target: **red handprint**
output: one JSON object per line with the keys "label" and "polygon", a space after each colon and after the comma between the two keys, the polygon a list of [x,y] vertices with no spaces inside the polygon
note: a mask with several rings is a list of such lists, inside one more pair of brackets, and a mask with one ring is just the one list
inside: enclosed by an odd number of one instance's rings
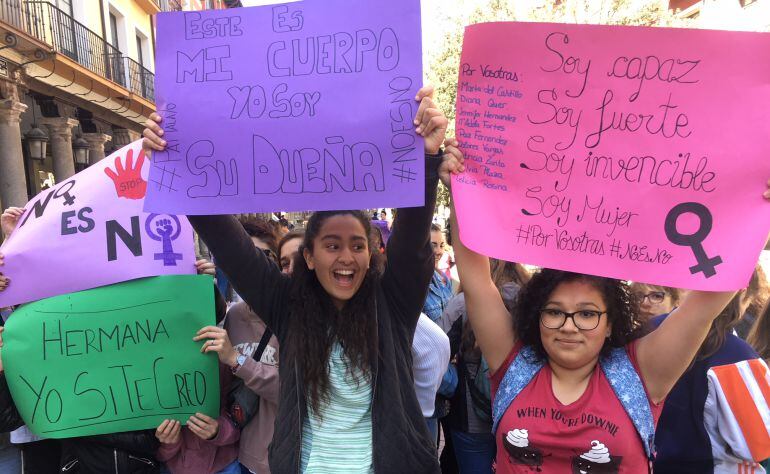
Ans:
{"label": "red handprint", "polygon": [[113,180],[118,197],[122,197],[136,200],[145,198],[147,183],[141,176],[141,171],[145,158],[144,150],[140,150],[135,166],[133,163],[133,150],[128,150],[126,157],[126,164],[125,169],[122,164],[120,156],[116,157],[114,161],[117,173],[109,168],[105,168],[105,173]]}

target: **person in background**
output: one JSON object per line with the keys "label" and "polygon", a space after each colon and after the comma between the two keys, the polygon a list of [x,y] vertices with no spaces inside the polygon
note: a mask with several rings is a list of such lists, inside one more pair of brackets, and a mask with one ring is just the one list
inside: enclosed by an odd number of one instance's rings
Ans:
{"label": "person in background", "polygon": [[[229,418],[227,410],[227,396],[232,374],[220,361],[219,371],[220,393],[220,416],[215,419],[199,412],[189,417],[186,426],[182,426],[178,421],[166,419],[155,429],[155,435],[160,443],[156,456],[164,465],[160,472],[167,474],[240,474],[241,470],[240,465],[237,461],[240,431],[233,424]],[[217,287],[215,285],[215,321],[220,324],[225,317],[225,305]],[[214,263],[201,259],[196,262],[197,274],[216,275]],[[200,334],[215,326],[208,326],[198,331],[192,340],[201,340]],[[209,352],[210,343],[205,341],[200,352]]]}
{"label": "person in background", "polygon": [[[253,416],[242,428],[238,457],[242,471],[258,474],[270,474],[268,459],[268,447],[273,437],[275,423],[279,400],[279,342],[259,316],[253,312],[245,302],[241,301],[231,306],[227,313],[223,328],[208,328],[208,334],[213,342],[211,350],[217,352],[221,362],[230,369],[233,375],[242,381],[243,385],[259,396]],[[268,234],[263,233],[268,223],[260,218],[251,218],[247,220],[240,220],[241,225],[250,237],[255,249],[269,256],[264,250],[266,244],[275,245]],[[289,252],[293,242],[284,240],[291,234],[287,234],[277,246],[276,251],[284,257],[289,257],[283,251]],[[260,354],[258,361],[254,357],[256,353]],[[256,235],[263,235],[264,239],[259,239]]]}
{"label": "person in background", "polygon": [[439,326],[434,323],[426,315],[421,314],[416,327],[412,347],[414,382],[415,390],[419,404],[433,439],[438,440],[438,426],[437,421],[434,417],[436,395],[442,383],[443,378],[449,364],[450,356],[450,348],[449,339]]}
{"label": "person in background", "polygon": [[768,300],[768,291],[769,291],[767,278],[761,266],[756,265],[752,278],[758,283],[749,286],[746,291],[745,297],[748,302],[748,306],[735,327],[735,332],[737,336],[745,340],[747,339],[749,335],[757,317],[761,312]]}
{"label": "person in background", "polygon": [[639,315],[644,322],[648,321],[653,317],[670,313],[679,303],[681,298],[680,290],[676,288],[635,282],[631,284],[631,290],[638,301],[639,305]]}
{"label": "person in background", "polygon": [[[434,322],[437,322],[453,295],[452,282],[447,274],[437,270],[445,251],[445,236],[443,230],[433,222],[430,227],[431,246],[433,253],[433,273],[423,308],[423,313]],[[435,403],[435,409],[433,415],[425,420],[433,433],[438,437],[440,420],[449,413],[449,399],[454,395],[458,380],[456,368],[450,364],[444,374]],[[453,461],[451,440],[446,437],[448,430],[444,428],[445,438],[444,448],[442,452],[442,458],[448,457]],[[447,467],[446,460],[441,464],[442,472],[454,471],[454,467]]]}
{"label": "person in background", "polygon": [[300,249],[304,236],[304,230],[295,230],[283,236],[278,244],[277,252],[279,257],[279,263],[282,273],[287,274],[293,274],[294,262],[300,254]]}
{"label": "person in background", "polygon": [[385,221],[387,223],[387,227],[388,229],[392,229],[393,222],[395,217],[395,211],[391,211],[394,213],[390,214],[389,214],[386,209],[382,209],[380,213],[380,219],[381,221]]}
{"label": "person in background", "polygon": [[[458,373],[458,389],[451,401],[450,413],[445,419],[444,426],[448,428],[459,474],[491,474],[496,452],[495,440],[492,434],[491,400],[488,379],[488,367],[482,356],[467,316],[464,293],[460,293],[452,299],[439,320],[440,327],[448,332],[452,348],[453,359]],[[530,275],[521,264],[494,259],[489,259],[492,278],[502,297],[506,307],[512,308],[520,288],[528,283]]]}
{"label": "person in background", "polygon": [[[449,339],[443,330],[430,320],[425,314],[421,314],[417,325],[412,343],[412,354],[415,391],[429,431],[433,439],[438,441],[438,420],[433,416],[435,412],[437,394],[442,388],[446,390],[447,378],[451,381],[454,374],[446,375],[449,364],[450,347]],[[373,249],[381,249],[382,258],[378,263],[377,272],[381,274],[384,270],[387,257],[384,251],[385,245],[382,241],[382,234],[380,228],[372,225],[370,235]]]}
{"label": "person in background", "polygon": [[[760,313],[756,313],[760,315],[755,322],[747,338],[747,343],[749,343],[758,354],[759,357],[764,360],[766,364],[770,364],[770,302],[768,302]],[[761,463],[766,472],[770,467],[770,458]],[[769,250],[766,246],[765,250]]]}
{"label": "person in background", "polygon": [[278,224],[278,231],[279,237],[282,237],[289,233],[292,229],[293,227],[294,226],[289,223],[287,219],[283,217],[279,219]]}
{"label": "person in background", "polygon": [[761,358],[770,364],[770,303],[767,303],[758,317],[747,338],[747,342],[751,345]]}
{"label": "person in background", "polygon": [[[244,215],[238,218],[238,219],[256,247],[262,251],[273,261],[278,263],[277,253],[278,231],[278,227],[271,221],[267,221],[261,218]],[[229,304],[236,303],[242,301],[240,297],[232,288],[228,278],[219,267],[216,267],[216,272],[215,277],[218,288]],[[215,258],[213,263],[217,264]]]}
{"label": "person in background", "polygon": [[[742,472],[738,463],[719,455],[727,446],[719,449],[717,445],[723,437],[709,434],[705,421],[719,417],[715,405],[706,402],[709,391],[708,372],[712,368],[758,358],[757,353],[748,344],[732,332],[751,301],[746,295],[756,293],[759,283],[758,275],[754,273],[747,289],[738,293],[712,323],[708,333],[693,361],[668,394],[656,431],[657,454],[654,463],[654,473],[659,474],[703,474],[733,472]],[[764,470],[753,462],[762,460],[743,459],[739,465],[757,469],[744,471],[758,474]],[[669,316],[662,314],[651,321],[654,328],[660,326]],[[741,403],[751,403],[750,397]],[[749,408],[743,405],[742,410]]]}
{"label": "person in background", "polygon": [[279,237],[269,222],[261,218],[248,216],[238,218],[239,222],[250,238],[256,248],[264,253],[268,258],[277,263],[277,248]]}
{"label": "person in background", "polygon": [[[273,262],[278,264],[278,236],[276,230],[271,223],[261,218],[246,216],[241,216],[238,221],[249,236],[255,248],[262,252]],[[236,291],[233,290],[230,302],[233,304],[243,301]]]}
{"label": "person in background", "polygon": [[441,228],[435,224],[431,224],[431,245],[434,255],[434,269],[429,288],[428,294],[423,307],[423,313],[427,315],[432,321],[436,322],[443,312],[447,304],[453,295],[451,280],[446,274],[438,270],[438,265],[444,254],[445,241],[444,234]]}
{"label": "person in background", "polygon": [[[220,363],[220,417],[212,418],[202,413],[196,413],[189,417],[186,426],[181,426],[179,421],[167,419],[162,422],[155,431],[155,435],[160,443],[156,456],[159,461],[165,463],[165,468],[160,472],[175,474],[241,474],[241,467],[237,460],[238,454],[238,443],[240,432],[229,419],[226,405],[229,382],[232,376],[228,368]],[[210,345],[207,340],[202,347],[202,352]]]}

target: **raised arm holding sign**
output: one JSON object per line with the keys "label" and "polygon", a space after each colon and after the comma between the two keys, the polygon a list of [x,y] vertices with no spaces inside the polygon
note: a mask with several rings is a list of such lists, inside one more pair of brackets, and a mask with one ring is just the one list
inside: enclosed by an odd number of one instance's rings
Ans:
{"label": "raised arm holding sign", "polygon": [[[632,473],[644,468],[651,457],[654,431],[662,401],[690,364],[707,335],[712,323],[736,293],[692,290],[656,330],[641,338],[643,323],[638,317],[636,303],[627,284],[619,280],[545,268],[537,273],[521,291],[514,308],[509,312],[489,275],[489,258],[469,249],[461,239],[462,223],[458,223],[453,209],[452,226],[455,257],[463,287],[469,317],[478,343],[493,373],[492,386],[497,393],[493,408],[499,465],[508,466],[525,453],[541,453],[534,465],[547,470],[558,470],[588,461],[578,456],[569,455],[583,449],[587,452],[600,451],[607,453],[607,462],[625,465]],[[609,434],[599,429],[578,431],[587,423],[600,419],[612,423]],[[462,152],[452,144],[446,150],[462,161]],[[551,421],[537,420],[540,412]],[[770,185],[763,196],[770,201]],[[545,451],[551,454],[547,460],[541,456]]]}

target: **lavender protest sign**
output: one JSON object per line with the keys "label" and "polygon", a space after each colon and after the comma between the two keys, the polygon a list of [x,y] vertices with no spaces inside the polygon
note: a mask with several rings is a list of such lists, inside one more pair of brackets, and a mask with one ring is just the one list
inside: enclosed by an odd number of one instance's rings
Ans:
{"label": "lavender protest sign", "polygon": [[757,60],[757,53],[770,50],[770,35],[763,33],[556,24],[492,23],[466,27],[459,77],[456,133],[466,157],[467,172],[453,182],[453,190],[463,243],[490,256],[548,267],[671,286],[716,291],[745,287],[767,236],[770,206],[761,198],[770,174],[770,121],[766,120],[770,97],[770,62]]}
{"label": "lavender protest sign", "polygon": [[145,209],[155,212],[201,214],[263,211],[414,206],[423,205],[423,140],[414,133],[413,119],[418,105],[414,99],[422,80],[421,62],[420,5],[418,0],[325,0],[216,11],[165,13],[158,15],[156,75],[156,96],[168,144],[166,152],[154,154]]}
{"label": "lavender protest sign", "polygon": [[12,280],[7,290],[0,292],[0,307],[8,306],[147,276],[196,273],[192,228],[186,218],[173,215],[143,212],[142,207],[147,185],[149,163],[145,158],[140,141],[135,141],[74,176],[39,194],[27,204],[15,230],[0,248],[5,257],[3,273]]}

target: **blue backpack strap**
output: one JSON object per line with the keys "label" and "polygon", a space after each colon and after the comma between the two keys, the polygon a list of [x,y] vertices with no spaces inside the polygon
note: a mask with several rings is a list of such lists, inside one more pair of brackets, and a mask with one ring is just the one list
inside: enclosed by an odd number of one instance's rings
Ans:
{"label": "blue backpack strap", "polygon": [[504,377],[499,386],[494,398],[493,409],[493,422],[492,433],[495,434],[499,423],[503,415],[513,401],[518,395],[531,381],[544,365],[544,361],[537,361],[535,354],[531,347],[527,346],[522,348],[508,368]]}
{"label": "blue backpack strap", "polygon": [[625,348],[614,348],[607,357],[602,357],[600,365],[615,394],[635,427],[641,439],[648,459],[652,460],[654,456],[654,441],[655,427],[654,420],[644,386],[636,370],[631,361]]}

